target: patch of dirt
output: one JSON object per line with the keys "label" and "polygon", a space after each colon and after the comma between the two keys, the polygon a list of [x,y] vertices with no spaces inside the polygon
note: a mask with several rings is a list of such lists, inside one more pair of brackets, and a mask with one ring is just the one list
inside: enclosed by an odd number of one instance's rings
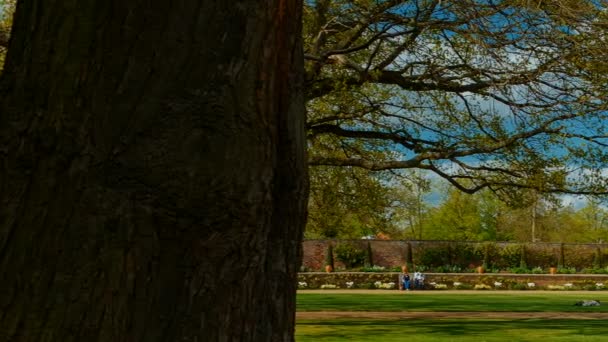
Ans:
{"label": "patch of dirt", "polygon": [[452,318],[499,319],[582,319],[589,320],[600,319],[604,320],[608,319],[608,313],[590,313],[592,312],[580,313],[550,312],[408,312],[404,311],[398,312],[376,312],[354,311],[316,311],[314,312],[296,312],[296,319],[309,320],[317,320],[339,318],[385,319],[448,319]]}

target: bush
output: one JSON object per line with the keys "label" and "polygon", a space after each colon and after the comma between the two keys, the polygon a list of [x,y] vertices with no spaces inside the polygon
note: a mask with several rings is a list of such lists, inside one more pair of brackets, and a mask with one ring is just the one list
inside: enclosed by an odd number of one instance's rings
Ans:
{"label": "bush", "polygon": [[350,243],[341,243],[336,246],[335,251],[336,256],[337,260],[341,261],[348,268],[350,268],[363,265],[365,258],[365,252],[354,245]]}
{"label": "bush", "polygon": [[566,249],[567,263],[568,267],[573,267],[577,269],[589,268],[594,267],[595,253],[595,249],[586,248],[582,248],[579,246],[570,246]]}
{"label": "bush", "polygon": [[446,249],[441,247],[427,247],[420,252],[420,257],[419,264],[429,267],[438,267],[447,263],[448,258]]}
{"label": "bush", "polygon": [[532,275],[533,274],[542,274],[546,272],[540,267],[536,267],[531,270]]}
{"label": "bush", "polygon": [[597,290],[597,289],[596,285],[592,284],[586,284],[582,286],[583,291],[584,290],[593,291]]}
{"label": "bush", "polygon": [[586,268],[581,271],[581,273],[592,274],[608,274],[608,269],[604,268]]}
{"label": "bush", "polygon": [[477,245],[475,249],[475,253],[478,257],[477,260],[481,261],[481,265],[486,271],[493,267],[493,261],[497,258],[498,254],[498,250],[496,244],[492,242],[484,242]]}
{"label": "bush", "polygon": [[465,269],[470,265],[472,261],[480,260],[481,256],[478,254],[473,246],[469,244],[457,243],[452,250],[453,253],[450,264],[461,269]]}
{"label": "bush", "polygon": [[597,269],[601,269],[603,260],[602,259],[602,254],[600,249],[598,248],[600,247],[596,247],[594,255],[593,264],[593,268]]}
{"label": "bush", "polygon": [[507,245],[499,251],[498,257],[494,264],[498,268],[507,270],[513,268],[521,266],[520,264],[521,256],[521,246],[513,244]]}
{"label": "bush", "polygon": [[519,268],[522,269],[526,269],[528,268],[527,263],[526,246],[525,245],[521,245],[520,248],[520,255]]}
{"label": "bush", "polygon": [[444,272],[453,272],[448,270],[456,267],[461,270],[467,268],[469,264],[479,262],[482,254],[471,245],[459,243],[445,243],[424,248],[419,254],[419,264],[423,265],[431,269],[440,267]]}
{"label": "bush", "polygon": [[492,288],[491,286],[484,284],[476,284],[474,287],[475,290],[491,290]]}
{"label": "bush", "polygon": [[364,266],[361,270],[363,272],[389,272],[392,270],[388,270],[384,267],[375,265],[371,267]]}
{"label": "bush", "polygon": [[511,289],[516,290],[527,290],[528,288],[527,284],[519,283],[517,283],[512,285]]}
{"label": "bush", "polygon": [[557,268],[557,273],[562,274],[574,274],[576,273],[576,269],[572,267],[568,268],[567,267]]}
{"label": "bush", "polygon": [[526,249],[526,255],[527,267],[531,268],[536,267],[546,268],[555,266],[555,255],[553,250],[549,249],[539,248],[539,246],[533,246]]}
{"label": "bush", "polygon": [[455,282],[454,285],[454,289],[467,290],[473,289],[473,285],[467,283],[463,283]]}
{"label": "bush", "polygon": [[439,273],[460,273],[462,272],[462,268],[460,266],[456,265],[443,265],[435,268],[434,267],[434,272]]}
{"label": "bush", "polygon": [[526,274],[530,273],[530,270],[527,268],[517,267],[515,267],[510,269],[510,272],[516,274]]}

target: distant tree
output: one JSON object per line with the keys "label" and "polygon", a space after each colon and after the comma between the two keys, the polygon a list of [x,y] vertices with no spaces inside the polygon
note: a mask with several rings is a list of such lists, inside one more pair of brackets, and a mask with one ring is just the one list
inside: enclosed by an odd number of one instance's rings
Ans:
{"label": "distant tree", "polygon": [[395,223],[392,219],[392,206],[393,198],[391,187],[377,175],[370,175],[369,171],[358,168],[347,167],[341,168],[318,167],[310,169],[311,181],[310,198],[308,208],[309,216],[306,231],[306,238],[360,238],[367,235],[375,235],[382,232],[392,236],[396,229]]}
{"label": "distant tree", "polygon": [[425,239],[450,240],[462,240],[479,241],[483,240],[482,227],[478,196],[468,195],[454,188],[446,188],[445,198],[439,206],[429,211],[429,216],[426,221],[425,233],[426,231]]}
{"label": "distant tree", "polygon": [[416,170],[408,172],[402,172],[393,184],[392,193],[393,202],[391,207],[393,212],[392,221],[398,225],[398,237],[402,238],[423,240],[425,223],[428,218],[428,213],[430,206],[426,197],[432,192],[432,184],[430,179],[421,172]]}
{"label": "distant tree", "polygon": [[577,224],[583,226],[579,234],[585,240],[580,242],[593,242],[604,243],[608,241],[608,210],[604,203],[594,198],[589,198],[584,207],[577,211],[576,216],[575,215]]}

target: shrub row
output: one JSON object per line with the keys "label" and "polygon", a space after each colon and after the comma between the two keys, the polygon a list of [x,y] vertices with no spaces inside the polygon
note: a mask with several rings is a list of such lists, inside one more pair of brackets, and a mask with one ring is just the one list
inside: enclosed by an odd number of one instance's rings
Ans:
{"label": "shrub row", "polygon": [[[382,265],[387,269],[398,270],[400,266],[407,265],[411,271],[416,270],[424,272],[472,272],[477,266],[482,266],[489,272],[497,272],[506,271],[516,273],[529,273],[535,269],[537,274],[539,269],[558,268],[561,273],[570,273],[579,272],[583,270],[594,273],[608,273],[606,266],[608,259],[608,249],[599,247],[591,248],[587,245],[539,244],[491,243],[493,242],[475,243],[442,241],[425,244],[405,242],[402,255],[398,257],[402,261],[402,265]],[[375,253],[369,241],[364,245],[358,241],[337,241],[334,246],[330,241],[325,254],[325,265],[333,265],[334,259],[341,263],[344,270],[373,270],[376,264],[374,258]]]}

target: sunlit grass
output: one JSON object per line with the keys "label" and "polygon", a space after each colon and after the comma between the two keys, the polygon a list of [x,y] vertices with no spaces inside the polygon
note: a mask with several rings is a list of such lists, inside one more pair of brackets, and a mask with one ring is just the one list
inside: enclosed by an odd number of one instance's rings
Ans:
{"label": "sunlit grass", "polygon": [[[317,320],[299,319],[296,326],[296,342],[317,341],[378,341],[382,342],[401,341],[415,342],[448,341],[458,342],[471,341],[477,342],[510,341],[564,341],[608,341],[608,325],[604,319],[551,319],[523,318],[519,319],[469,318],[431,318],[397,318],[393,319],[347,318]],[[414,294],[400,292],[376,294],[297,293],[297,310],[301,312],[308,311],[369,311],[396,312],[400,311],[449,312],[560,312],[568,313],[585,312],[608,312],[608,292],[520,292],[498,293],[487,292],[467,293],[429,291]],[[598,299],[607,305],[596,307],[582,307],[573,305],[577,300]]]}
{"label": "sunlit grass", "polygon": [[608,334],[608,325],[602,320],[574,320],[566,319],[562,320],[526,319],[510,320],[488,319],[411,319],[389,320],[334,319],[325,321],[313,320],[299,321],[296,327],[296,342],[317,341],[380,341],[384,342],[399,341],[417,342],[424,341],[473,341],[477,342],[488,341],[597,341],[606,341]]}
{"label": "sunlit grass", "polygon": [[[411,295],[395,291],[395,294],[333,294],[329,292],[325,294],[313,294],[299,293],[297,297],[297,311],[446,311],[450,312],[467,311],[474,311],[485,312],[489,311],[506,312],[608,312],[608,292],[593,292],[575,293],[561,292],[523,293],[519,292],[496,294],[489,292],[481,292],[477,294],[470,294],[454,292],[444,293],[433,291]],[[573,305],[577,300],[594,299],[602,301],[607,305],[596,307],[582,307]]]}

